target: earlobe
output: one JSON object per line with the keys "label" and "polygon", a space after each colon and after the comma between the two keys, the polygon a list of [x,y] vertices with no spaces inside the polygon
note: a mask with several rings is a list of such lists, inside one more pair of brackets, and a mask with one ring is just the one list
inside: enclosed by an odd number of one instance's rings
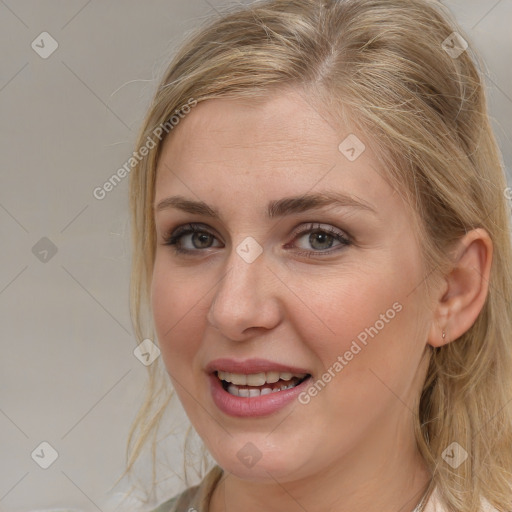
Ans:
{"label": "earlobe", "polygon": [[492,242],[487,232],[480,227],[469,232],[461,239],[456,248],[454,262],[448,274],[444,276],[445,285],[435,307],[434,315],[427,342],[434,347],[439,347],[457,339],[471,328],[484,306],[488,292],[493,250]]}
{"label": "earlobe", "polygon": [[450,337],[447,332],[446,329],[441,326],[435,321],[433,321],[430,330],[428,338],[428,344],[434,347],[439,347],[447,344],[451,342],[454,338]]}

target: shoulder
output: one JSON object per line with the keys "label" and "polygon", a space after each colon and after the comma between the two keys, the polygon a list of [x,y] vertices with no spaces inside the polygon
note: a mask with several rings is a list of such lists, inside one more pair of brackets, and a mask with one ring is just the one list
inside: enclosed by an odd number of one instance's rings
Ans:
{"label": "shoulder", "polygon": [[200,486],[195,486],[189,488],[182,493],[163,503],[151,512],[184,512],[193,507],[192,503],[196,501],[197,491]]}
{"label": "shoulder", "polygon": [[187,489],[180,494],[163,503],[150,512],[208,512],[208,509],[211,495],[221,477],[223,472],[221,468],[216,465],[204,478],[199,485],[194,486]]}
{"label": "shoulder", "polygon": [[[424,512],[446,512],[446,509],[443,504],[437,486],[433,491],[425,507]],[[491,505],[486,499],[482,499],[480,512],[499,512],[496,508]]]}

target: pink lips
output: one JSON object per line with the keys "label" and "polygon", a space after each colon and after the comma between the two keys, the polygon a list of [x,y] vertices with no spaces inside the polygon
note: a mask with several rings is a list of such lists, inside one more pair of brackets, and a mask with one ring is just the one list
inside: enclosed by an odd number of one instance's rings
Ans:
{"label": "pink lips", "polygon": [[216,375],[216,371],[224,371],[230,373],[241,373],[246,374],[275,371],[294,373],[310,373],[307,369],[290,366],[261,359],[252,359],[241,361],[230,359],[218,359],[211,362],[206,366],[206,370],[209,374],[211,392],[213,401],[220,410],[229,416],[240,417],[256,417],[269,415],[280,410],[295,400],[301,392],[305,390],[309,384],[311,377],[307,379],[295,387],[274,393],[256,397],[245,398],[232,395],[223,388],[221,380]]}

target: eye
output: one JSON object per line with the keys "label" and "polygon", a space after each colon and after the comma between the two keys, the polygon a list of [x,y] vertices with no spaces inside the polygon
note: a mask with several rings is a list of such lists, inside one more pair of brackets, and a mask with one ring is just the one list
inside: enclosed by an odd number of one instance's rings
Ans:
{"label": "eye", "polygon": [[[200,224],[191,223],[186,225],[180,226],[171,233],[165,236],[164,237],[164,245],[175,246],[175,253],[190,254],[198,251],[196,250],[206,249],[220,246],[212,246],[213,241],[216,239],[214,235],[208,231]],[[187,243],[188,240],[188,247],[184,247]]]}
{"label": "eye", "polygon": [[[307,248],[300,244],[299,249],[309,249],[295,252],[301,256],[309,257],[329,255],[340,249],[328,250],[334,247],[342,248],[351,245],[351,241],[349,237],[342,232],[330,226],[323,227],[319,224],[310,223],[307,227],[302,227],[296,230],[293,234],[293,242],[304,238]],[[217,238],[201,224],[190,223],[186,225],[180,226],[164,237],[164,245],[175,246],[175,252],[178,254],[198,254],[203,249],[208,249],[218,247],[222,247],[222,245],[213,245]],[[293,244],[286,244],[284,248],[289,249],[298,245]]]}
{"label": "eye", "polygon": [[[331,226],[322,227],[322,225],[312,223],[305,229],[302,227],[294,233],[295,235],[294,241],[304,239],[307,246],[313,248],[313,250],[301,251],[296,252],[300,255],[308,257],[314,256],[329,255],[339,250],[338,249],[327,251],[333,247],[345,247],[351,245],[351,241],[347,235]],[[299,248],[308,248],[303,246]],[[285,248],[289,248],[288,244]]]}

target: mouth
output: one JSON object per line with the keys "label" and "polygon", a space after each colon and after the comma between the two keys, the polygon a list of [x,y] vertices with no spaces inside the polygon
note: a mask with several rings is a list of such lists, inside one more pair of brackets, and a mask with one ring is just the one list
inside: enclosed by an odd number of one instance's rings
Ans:
{"label": "mouth", "polygon": [[213,372],[221,382],[223,390],[236,397],[249,398],[254,398],[291,389],[299,385],[312,376],[307,373],[300,373],[294,374],[290,372],[271,371],[248,374],[236,373],[231,373],[223,371]]}
{"label": "mouth", "polygon": [[291,406],[308,387],[313,376],[306,368],[295,367],[269,360],[256,358],[243,360],[237,360],[229,358],[223,358],[212,361],[205,367],[210,383],[210,391],[213,402],[220,411],[228,416],[240,418],[252,418],[269,416]]}

